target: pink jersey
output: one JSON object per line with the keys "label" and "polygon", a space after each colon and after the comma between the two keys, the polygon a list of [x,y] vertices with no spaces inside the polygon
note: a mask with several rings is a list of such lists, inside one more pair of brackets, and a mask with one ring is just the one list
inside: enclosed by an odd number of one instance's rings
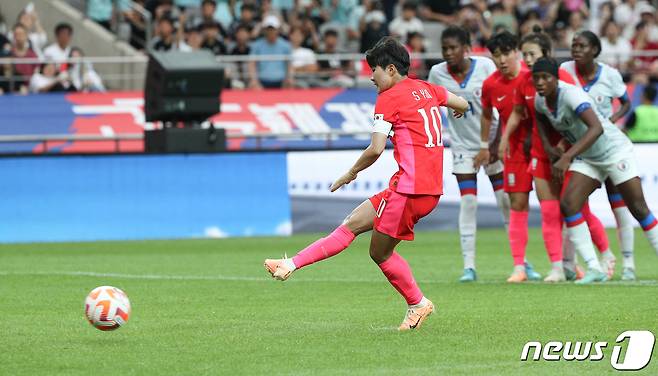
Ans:
{"label": "pink jersey", "polygon": [[394,157],[398,164],[400,170],[391,178],[389,188],[399,193],[410,194],[437,195],[442,194],[443,160],[442,127],[439,107],[446,105],[448,93],[445,88],[420,80],[406,78],[380,94],[377,99],[375,106],[375,132],[388,133],[392,135],[391,139],[394,146]]}

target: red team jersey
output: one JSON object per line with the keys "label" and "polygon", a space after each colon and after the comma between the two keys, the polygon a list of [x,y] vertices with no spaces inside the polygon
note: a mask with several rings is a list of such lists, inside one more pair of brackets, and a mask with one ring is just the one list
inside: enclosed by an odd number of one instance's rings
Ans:
{"label": "red team jersey", "polygon": [[[535,100],[536,89],[535,89],[532,77],[532,72],[528,71],[524,76],[523,80],[520,85],[514,97],[514,105],[521,105],[526,107],[526,117],[530,118],[532,122],[532,141],[531,156],[538,159],[547,160],[548,157],[541,141],[538,131],[536,119]],[[565,69],[559,68],[559,79],[564,82],[571,84],[576,84],[573,78]],[[562,137],[559,133],[551,128],[548,135],[551,145],[556,145]]]}
{"label": "red team jersey", "polygon": [[[510,80],[505,77],[498,71],[489,76],[483,83],[481,100],[483,109],[488,108],[496,108],[499,114],[501,129],[504,132],[507,122],[513,110],[517,90],[525,80],[529,71],[526,65],[522,63],[518,76]],[[524,143],[531,129],[532,123],[528,117],[522,120],[517,129],[510,137],[509,144],[509,154],[506,156],[505,161],[520,162],[527,162],[529,158],[525,155],[524,148]]]}
{"label": "red team jersey", "polygon": [[375,109],[375,123],[391,124],[392,135],[391,139],[394,146],[394,157],[398,164],[399,170],[390,180],[389,188],[394,191],[405,194],[426,195],[441,195],[443,186],[442,182],[443,172],[443,149],[441,129],[441,118],[439,107],[446,105],[448,93],[445,88],[420,80],[406,78],[380,94],[376,100]]}

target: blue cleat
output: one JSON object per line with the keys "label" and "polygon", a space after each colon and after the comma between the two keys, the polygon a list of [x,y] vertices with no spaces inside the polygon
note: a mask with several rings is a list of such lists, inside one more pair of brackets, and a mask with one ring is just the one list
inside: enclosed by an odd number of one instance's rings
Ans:
{"label": "blue cleat", "polygon": [[626,267],[623,269],[622,276],[622,281],[635,281],[636,279],[635,272],[633,268]]}
{"label": "blue cleat", "polygon": [[578,284],[590,284],[596,282],[604,282],[608,280],[607,274],[601,271],[589,269],[588,270],[582,279],[578,280],[573,283]]}
{"label": "blue cleat", "polygon": [[539,281],[542,279],[541,274],[535,271],[531,263],[527,261],[525,261],[524,266],[525,264],[525,269],[528,281]]}
{"label": "blue cleat", "polygon": [[477,278],[475,270],[471,268],[466,268],[465,270],[464,268],[464,273],[460,279],[459,278],[459,282],[463,282],[464,283],[469,282],[473,282],[477,280]]}

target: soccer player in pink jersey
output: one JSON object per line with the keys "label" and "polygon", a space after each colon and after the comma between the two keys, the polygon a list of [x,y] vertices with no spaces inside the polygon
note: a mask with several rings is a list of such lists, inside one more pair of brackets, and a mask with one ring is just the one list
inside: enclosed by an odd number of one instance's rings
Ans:
{"label": "soccer player in pink jersey", "polygon": [[347,248],[357,235],[372,230],[370,254],[391,284],[406,300],[408,308],[399,330],[417,329],[434,310],[432,302],[425,297],[417,285],[408,264],[395,250],[400,240],[414,240],[414,225],[435,208],[442,193],[443,157],[440,106],[446,106],[454,110],[453,116],[460,117],[468,108],[468,101],[449,92],[443,87],[407,77],[410,61],[408,51],[392,37],[383,37],[373,48],[366,52],[366,59],[373,71],[371,79],[377,87],[379,95],[376,102],[373,131],[370,144],[348,172],[336,180],[331,187],[332,192],[357,179],[357,174],[373,164],[385,149],[386,141],[390,137],[394,147],[394,157],[400,169],[392,176],[388,188],[365,201],[352,211],[341,225],[329,235],[314,242],[292,258],[265,260],[265,267],[274,279],[287,280],[295,270],[335,255]]}

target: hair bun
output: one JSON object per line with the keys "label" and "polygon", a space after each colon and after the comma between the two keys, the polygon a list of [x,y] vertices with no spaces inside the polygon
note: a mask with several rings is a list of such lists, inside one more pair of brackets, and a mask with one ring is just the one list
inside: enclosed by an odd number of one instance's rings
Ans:
{"label": "hair bun", "polygon": [[542,33],[543,31],[542,27],[536,24],[535,24],[532,29],[533,32],[536,33]]}

